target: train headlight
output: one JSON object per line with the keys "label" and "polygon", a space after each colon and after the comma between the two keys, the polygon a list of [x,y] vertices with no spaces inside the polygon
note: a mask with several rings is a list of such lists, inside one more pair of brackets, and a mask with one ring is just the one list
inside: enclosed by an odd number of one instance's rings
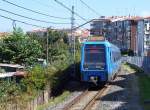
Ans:
{"label": "train headlight", "polygon": [[88,69],[88,65],[86,64],[83,65],[84,69]]}
{"label": "train headlight", "polygon": [[96,66],[96,68],[101,68],[101,66]]}

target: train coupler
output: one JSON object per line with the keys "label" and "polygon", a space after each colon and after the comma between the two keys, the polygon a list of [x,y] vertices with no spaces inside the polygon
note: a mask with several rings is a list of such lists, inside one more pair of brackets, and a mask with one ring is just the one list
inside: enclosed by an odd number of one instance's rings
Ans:
{"label": "train coupler", "polygon": [[96,76],[91,76],[90,78],[90,82],[94,83],[97,87],[98,84],[98,77]]}

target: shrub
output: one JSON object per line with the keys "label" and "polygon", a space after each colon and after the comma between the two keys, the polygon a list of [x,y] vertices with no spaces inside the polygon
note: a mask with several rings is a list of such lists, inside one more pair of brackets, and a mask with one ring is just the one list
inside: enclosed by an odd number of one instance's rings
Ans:
{"label": "shrub", "polygon": [[34,67],[30,70],[28,72],[24,79],[22,79],[21,84],[21,86],[22,90],[29,93],[33,91],[34,90],[43,90],[45,88],[46,82],[46,76],[44,68],[43,68],[39,66],[36,66]]}

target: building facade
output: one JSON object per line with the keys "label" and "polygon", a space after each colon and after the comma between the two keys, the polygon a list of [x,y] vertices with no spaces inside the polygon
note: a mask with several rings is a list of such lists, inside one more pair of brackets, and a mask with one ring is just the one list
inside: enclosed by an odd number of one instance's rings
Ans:
{"label": "building facade", "polygon": [[146,18],[144,20],[144,55],[149,56],[150,56],[150,17]]}
{"label": "building facade", "polygon": [[132,25],[132,21],[129,19],[116,19],[118,20],[113,20],[112,23],[112,28],[111,39],[109,41],[118,46],[122,51],[126,51],[130,49],[131,49],[135,48],[133,47],[131,42],[134,40],[131,38],[135,36],[135,34],[132,34],[132,32],[134,29]]}
{"label": "building facade", "polygon": [[91,29],[90,27],[90,35],[95,36],[104,36],[104,37],[109,39],[111,32],[111,23],[110,19],[108,19],[104,17],[103,18],[97,19],[93,19],[93,20],[90,25]]}
{"label": "building facade", "polygon": [[123,51],[128,51],[132,52],[132,55],[143,56],[150,56],[150,17],[145,18],[141,17],[134,16],[130,16],[128,17],[120,17],[101,19],[94,19],[92,23],[91,22],[91,27],[90,34],[93,35],[99,36],[103,36],[109,41],[116,45]]}
{"label": "building facade", "polygon": [[144,20],[142,19],[140,20],[138,20],[137,29],[137,40],[136,44],[137,50],[136,49],[137,55],[138,56],[144,56]]}

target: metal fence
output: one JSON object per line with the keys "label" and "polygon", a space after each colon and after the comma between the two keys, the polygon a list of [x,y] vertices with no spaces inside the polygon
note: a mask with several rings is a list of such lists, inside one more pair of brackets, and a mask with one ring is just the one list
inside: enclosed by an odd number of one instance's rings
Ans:
{"label": "metal fence", "polygon": [[129,63],[133,64],[143,69],[145,72],[150,74],[150,57],[145,57],[147,56],[143,57],[136,57],[138,56],[131,57],[127,56],[129,57],[122,57],[122,60]]}

